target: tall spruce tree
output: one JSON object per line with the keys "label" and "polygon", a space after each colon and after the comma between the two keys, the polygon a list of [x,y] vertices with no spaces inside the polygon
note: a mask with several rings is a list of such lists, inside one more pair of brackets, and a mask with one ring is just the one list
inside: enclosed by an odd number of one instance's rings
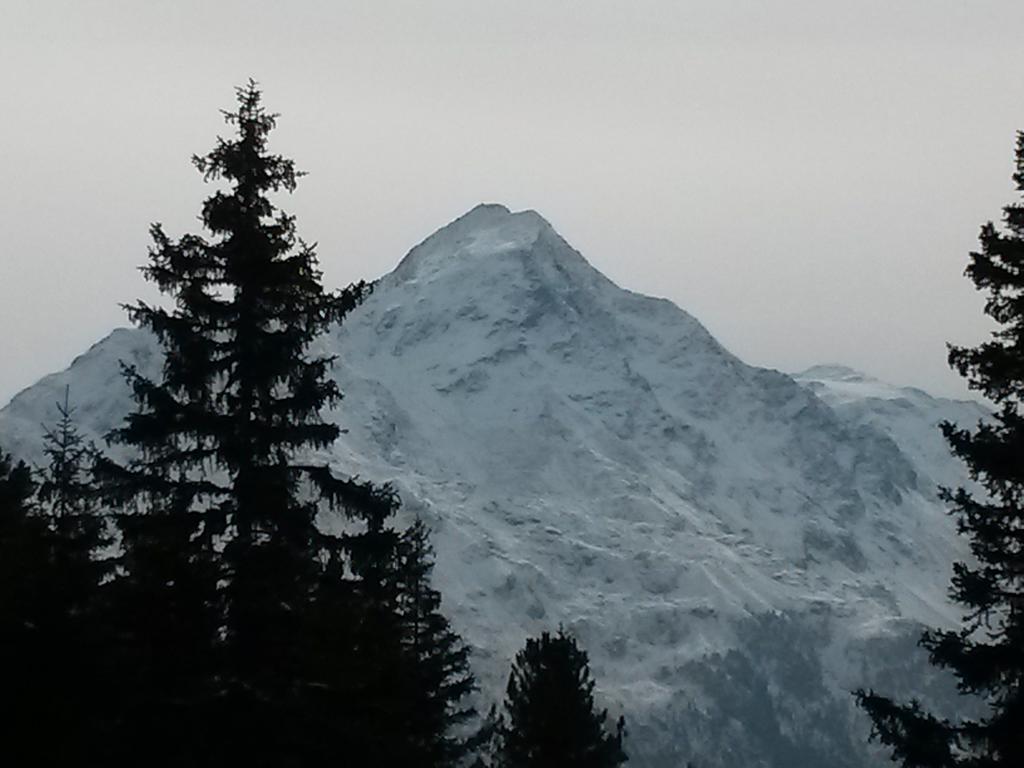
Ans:
{"label": "tall spruce tree", "polygon": [[[134,321],[157,335],[166,353],[161,379],[154,381],[127,367],[138,408],[111,438],[136,449],[139,458],[125,468],[108,461],[100,465],[108,495],[122,504],[123,576],[115,583],[127,616],[123,646],[138,679],[130,686],[128,722],[142,743],[152,738],[183,764],[196,764],[201,751],[213,762],[295,765],[347,753],[353,764],[372,760],[373,732],[394,744],[403,738],[379,718],[366,722],[373,691],[381,713],[398,709],[391,678],[401,667],[394,565],[398,536],[389,523],[399,502],[391,488],[336,476],[307,459],[313,450],[330,446],[340,429],[321,420],[320,411],[338,401],[341,393],[327,374],[333,358],[311,354],[313,339],[355,307],[370,289],[362,282],[331,295],[322,290],[314,249],[296,237],[294,219],[275,208],[270,195],[294,190],[299,175],[292,161],[267,152],[267,138],[277,118],[263,109],[259,88],[252,82],[238,90],[238,108],[224,115],[236,133],[193,162],[207,181],[227,183],[204,202],[201,219],[211,238],[188,234],[173,242],[157,224],[146,276],[174,301],[171,309],[139,303],[129,308]],[[329,536],[318,530],[315,518],[324,503],[342,511],[352,522],[344,536]],[[186,738],[173,747],[160,741],[184,730]]]}
{"label": "tall spruce tree", "polygon": [[[215,240],[199,249],[211,267],[207,308],[196,307],[217,345],[209,358],[216,376],[210,391],[210,414],[216,418],[206,438],[215,467],[226,474],[226,484],[215,510],[228,527],[222,559],[226,567],[225,626],[226,691],[236,734],[259,734],[277,745],[270,750],[293,759],[309,742],[304,730],[306,689],[316,678],[299,642],[319,578],[321,550],[336,544],[318,531],[315,522],[320,500],[340,505],[353,516],[389,516],[393,511],[392,498],[360,483],[338,480],[325,469],[302,460],[310,450],[329,446],[339,435],[339,427],[322,421],[321,410],[341,398],[336,383],[327,376],[334,358],[309,354],[314,339],[358,304],[368,289],[362,282],[333,295],[322,290],[314,249],[296,237],[294,218],[276,209],[269,196],[276,191],[294,191],[298,175],[291,160],[267,152],[267,138],[277,119],[263,108],[259,88],[253,82],[238,91],[238,110],[225,116],[237,130],[234,139],[220,139],[211,153],[193,160],[207,181],[225,180],[231,188],[213,194],[203,205],[202,221]],[[269,751],[257,745],[263,760]]]}
{"label": "tall spruce tree", "polygon": [[[120,676],[122,751],[162,765],[234,764],[296,766],[325,762],[378,766],[433,765],[460,755],[460,744],[450,731],[467,715],[458,703],[472,685],[464,649],[439,614],[436,593],[429,589],[425,532],[419,527],[404,535],[393,526],[399,499],[391,486],[338,478],[308,457],[333,443],[340,430],[319,415],[342,396],[328,372],[334,358],[312,354],[313,341],[363,300],[370,287],[361,282],[331,295],[322,289],[314,249],[296,237],[294,218],[277,210],[270,196],[294,190],[299,176],[292,161],[266,151],[276,116],[265,111],[256,84],[237,89],[238,108],[224,115],[236,134],[192,161],[207,181],[223,185],[203,205],[201,218],[209,237],[187,234],[174,242],[155,224],[147,275],[171,300],[169,308],[138,303],[128,308],[133,321],[154,333],[164,348],[163,372],[155,381],[126,366],[138,408],[110,438],[136,450],[137,458],[125,467],[106,459],[97,462],[106,497],[120,506],[121,556],[111,592],[119,618],[117,650],[126,672]],[[343,534],[329,535],[318,528],[316,518],[325,505],[349,518]]]}
{"label": "tall spruce tree", "polygon": [[[981,392],[999,408],[991,421],[979,423],[973,432],[945,422],[941,428],[954,454],[965,462],[972,478],[985,489],[982,495],[963,488],[940,491],[956,516],[960,533],[969,537],[974,562],[954,564],[950,596],[966,610],[962,626],[958,631],[928,631],[921,638],[933,664],[953,671],[961,694],[979,699],[988,706],[985,717],[951,722],[928,713],[917,701],[902,705],[874,692],[858,691],[858,699],[873,721],[875,737],[892,748],[893,760],[908,768],[1024,766],[1024,498],[1024,240],[1024,204],[1012,204],[1004,207],[1004,231],[987,222],[980,231],[981,251],[972,253],[966,273],[978,289],[988,293],[984,312],[999,325],[989,341],[972,348],[950,347],[949,361],[974,390]],[[1024,194],[1024,132],[1017,138],[1015,183],[1018,191]]]}
{"label": "tall spruce tree", "polygon": [[587,654],[571,635],[560,629],[558,634],[543,633],[540,638],[530,638],[514,660],[507,688],[504,709],[495,726],[496,768],[613,768],[628,761],[622,745],[625,732],[624,719],[620,717],[613,732],[607,729],[607,711],[596,711],[593,693],[595,684],[591,676]]}

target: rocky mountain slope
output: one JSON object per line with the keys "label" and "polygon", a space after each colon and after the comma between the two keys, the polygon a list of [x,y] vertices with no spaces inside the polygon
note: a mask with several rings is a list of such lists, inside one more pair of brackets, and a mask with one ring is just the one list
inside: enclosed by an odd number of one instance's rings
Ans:
{"label": "rocky mountain slope", "polygon": [[[327,457],[339,472],[396,483],[409,515],[420,515],[432,525],[438,557],[436,576],[449,614],[472,646],[486,697],[500,697],[508,663],[526,635],[564,623],[588,647],[604,703],[629,717],[631,765],[661,768],[693,760],[701,766],[867,766],[866,722],[851,706],[849,691],[861,684],[948,701],[951,688],[928,668],[914,647],[919,624],[948,625],[958,618],[945,596],[951,561],[966,551],[935,495],[935,483],[959,484],[964,470],[948,456],[935,424],[943,418],[970,424],[985,415],[980,406],[884,386],[843,368],[821,367],[794,376],[746,365],[722,347],[696,320],[668,301],[624,291],[595,270],[536,213],[478,206],[414,248],[344,325],[318,343],[340,356],[335,372],[347,397],[334,418],[348,431]],[[39,456],[40,423],[54,420],[53,404],[69,383],[81,423],[96,439],[121,420],[132,404],[118,371],[120,359],[155,373],[161,356],[151,338],[135,330],[114,331],[71,365],[16,396],[0,413],[0,445],[23,456]]]}

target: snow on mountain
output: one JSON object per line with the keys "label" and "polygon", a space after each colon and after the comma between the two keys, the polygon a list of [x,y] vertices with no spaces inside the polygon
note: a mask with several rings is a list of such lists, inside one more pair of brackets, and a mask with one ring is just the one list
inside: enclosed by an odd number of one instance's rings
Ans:
{"label": "snow on mountain", "polygon": [[[865,720],[851,706],[849,690],[861,685],[948,701],[949,686],[932,672],[914,646],[920,625],[951,625],[959,616],[945,596],[951,561],[966,552],[935,493],[935,483],[961,483],[964,469],[950,459],[934,423],[947,418],[971,424],[984,414],[980,407],[889,387],[846,370],[816,368],[794,377],[745,364],[722,347],[696,320],[670,302],[621,289],[594,269],[536,213],[483,204],[440,230],[411,251],[344,325],[317,343],[340,358],[335,371],[346,397],[334,418],[348,431],[326,457],[339,472],[395,482],[409,515],[418,514],[432,525],[438,557],[436,577],[450,615],[473,648],[486,696],[500,697],[509,661],[528,634],[566,624],[589,649],[603,702],[629,717],[633,765],[662,768],[694,760],[703,766],[863,766],[871,760]],[[54,420],[53,404],[69,383],[82,425],[96,437],[118,423],[132,403],[118,372],[121,359],[156,374],[161,354],[150,336],[122,328],[61,371],[19,394],[0,414],[0,444],[22,456],[39,456],[40,423]]]}

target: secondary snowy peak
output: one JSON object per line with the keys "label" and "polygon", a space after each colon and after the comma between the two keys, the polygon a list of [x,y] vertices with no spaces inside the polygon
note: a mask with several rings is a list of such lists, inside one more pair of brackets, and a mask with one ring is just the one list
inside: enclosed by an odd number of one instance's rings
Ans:
{"label": "secondary snowy peak", "polygon": [[836,363],[827,363],[815,365],[797,374],[797,378],[810,378],[823,380],[846,381],[852,382],[874,380],[866,374],[848,366]]}
{"label": "secondary snowy peak", "polygon": [[900,387],[883,381],[847,366],[833,363],[814,366],[793,375],[794,379],[806,385],[833,404],[869,399],[890,400],[905,398],[936,400],[920,389],[909,387]]}
{"label": "secondary snowy peak", "polygon": [[936,397],[918,388],[896,386],[843,365],[830,364],[815,366],[794,375],[794,379],[811,391],[849,423],[863,425],[889,436],[916,465],[921,486],[925,489],[951,485],[951,478],[963,477],[964,469],[962,462],[951,454],[948,445],[942,436],[939,425],[946,420],[967,428],[991,417],[991,412],[979,402]]}

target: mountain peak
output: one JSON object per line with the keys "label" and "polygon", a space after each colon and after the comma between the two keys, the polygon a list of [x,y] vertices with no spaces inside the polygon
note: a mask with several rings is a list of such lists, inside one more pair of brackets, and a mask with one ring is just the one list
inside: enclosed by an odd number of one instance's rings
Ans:
{"label": "mountain peak", "polygon": [[482,203],[435,232],[410,251],[394,271],[394,276],[401,280],[413,280],[426,277],[458,262],[508,253],[529,251],[544,236],[551,235],[561,240],[548,221],[534,210],[514,212],[502,204]]}

